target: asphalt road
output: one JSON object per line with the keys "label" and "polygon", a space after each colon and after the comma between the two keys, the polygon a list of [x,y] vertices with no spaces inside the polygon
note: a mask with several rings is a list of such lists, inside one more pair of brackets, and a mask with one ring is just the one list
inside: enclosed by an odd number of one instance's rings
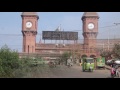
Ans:
{"label": "asphalt road", "polygon": [[82,67],[78,66],[75,65],[75,66],[68,68],[69,67],[64,67],[61,69],[56,71],[55,69],[52,70],[52,74],[49,76],[47,77],[50,78],[110,78],[110,71],[106,69],[107,70],[100,69],[102,70],[94,70],[93,72],[89,72],[85,71],[87,72],[82,72]]}

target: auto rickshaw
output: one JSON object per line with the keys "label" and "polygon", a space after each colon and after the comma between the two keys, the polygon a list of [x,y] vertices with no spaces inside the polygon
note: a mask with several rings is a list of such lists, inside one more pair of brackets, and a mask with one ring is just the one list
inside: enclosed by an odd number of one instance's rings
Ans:
{"label": "auto rickshaw", "polygon": [[105,57],[99,57],[101,58],[97,58],[97,68],[101,68],[105,69]]}
{"label": "auto rickshaw", "polygon": [[85,72],[83,71],[88,71],[93,72],[94,68],[94,59],[92,58],[84,58],[82,61],[82,71]]}

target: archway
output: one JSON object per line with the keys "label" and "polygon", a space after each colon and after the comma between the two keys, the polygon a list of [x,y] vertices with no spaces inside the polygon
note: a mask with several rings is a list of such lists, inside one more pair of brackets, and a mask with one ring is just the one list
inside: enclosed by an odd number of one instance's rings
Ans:
{"label": "archway", "polygon": [[84,54],[84,55],[81,56],[81,58],[83,58],[88,57],[88,56]]}
{"label": "archway", "polygon": [[93,55],[90,55],[90,58],[95,58],[97,56]]}

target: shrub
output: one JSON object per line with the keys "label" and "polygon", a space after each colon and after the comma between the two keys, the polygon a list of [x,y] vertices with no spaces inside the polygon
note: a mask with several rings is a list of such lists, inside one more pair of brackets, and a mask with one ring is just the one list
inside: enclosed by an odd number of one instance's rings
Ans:
{"label": "shrub", "polygon": [[19,56],[16,50],[15,52],[13,49],[13,52],[10,48],[9,49],[7,45],[4,45],[0,50],[0,77],[7,77],[5,78],[10,77],[14,77],[13,72],[15,69],[19,68]]}

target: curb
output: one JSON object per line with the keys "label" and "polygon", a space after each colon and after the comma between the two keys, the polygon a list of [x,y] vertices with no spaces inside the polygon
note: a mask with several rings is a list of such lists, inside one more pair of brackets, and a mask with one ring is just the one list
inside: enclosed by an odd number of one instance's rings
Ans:
{"label": "curb", "polygon": [[105,66],[106,69],[111,70],[111,67],[107,66]]}

